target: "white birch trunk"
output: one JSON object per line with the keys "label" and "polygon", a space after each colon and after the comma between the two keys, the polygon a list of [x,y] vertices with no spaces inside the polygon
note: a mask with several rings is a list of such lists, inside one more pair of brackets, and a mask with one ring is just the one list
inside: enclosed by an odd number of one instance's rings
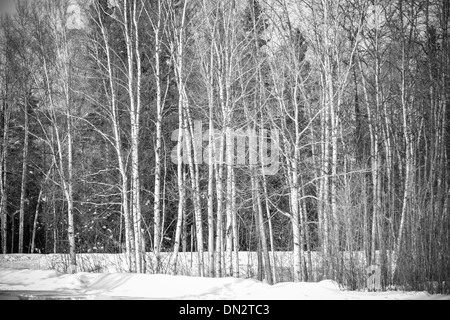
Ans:
{"label": "white birch trunk", "polygon": [[20,201],[19,218],[19,238],[18,251],[20,254],[24,252],[24,223],[25,209],[26,195],[26,191],[28,172],[28,164],[29,142],[29,124],[28,103],[28,98],[24,98],[24,133],[23,156],[22,168],[21,187]]}
{"label": "white birch trunk", "polygon": [[7,163],[8,147],[7,143],[8,139],[9,123],[9,113],[7,109],[6,101],[2,101],[3,121],[3,131],[2,148],[0,156],[0,216],[1,222],[0,229],[2,244],[2,253],[5,254],[7,253],[7,238],[8,234],[7,229],[7,192],[6,188],[7,184]]}
{"label": "white birch trunk", "polygon": [[[109,36],[100,16],[99,18],[100,27],[102,35],[104,50],[107,58],[108,84],[109,88],[110,110],[111,119],[114,135],[114,145],[118,162],[118,167],[121,179],[121,187],[120,185],[122,208],[122,215],[124,219],[125,227],[125,245],[127,260],[127,270],[130,272],[136,272],[134,237],[132,218],[130,215],[129,205],[128,186],[129,183],[122,144],[120,122],[118,113],[116,87],[114,73],[114,69],[109,42]],[[97,10],[101,10],[99,7]]]}

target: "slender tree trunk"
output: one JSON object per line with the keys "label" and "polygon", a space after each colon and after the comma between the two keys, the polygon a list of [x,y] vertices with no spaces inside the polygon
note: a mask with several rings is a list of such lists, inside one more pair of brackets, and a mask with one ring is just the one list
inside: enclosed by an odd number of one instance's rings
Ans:
{"label": "slender tree trunk", "polygon": [[154,251],[156,258],[156,272],[159,273],[161,266],[161,259],[160,255],[162,236],[161,213],[161,171],[162,163],[161,165],[162,133],[163,101],[161,82],[161,72],[160,68],[161,42],[160,36],[161,32],[162,14],[162,4],[160,0],[158,3],[158,20],[157,25],[154,31],[155,35],[155,66],[156,88],[157,115],[156,124],[156,136],[155,159],[155,176],[154,199]]}
{"label": "slender tree trunk", "polygon": [[37,203],[35,211],[34,220],[33,224],[31,241],[30,252],[32,255],[35,251],[35,243],[39,214],[40,204],[42,200],[44,187],[47,183],[51,173],[53,170],[53,163],[45,176],[44,182],[43,183],[40,189],[37,201]]}
{"label": "slender tree trunk", "polygon": [[258,136],[255,129],[251,128],[249,131],[250,160],[251,177],[251,181],[252,191],[254,194],[255,207],[256,211],[255,213],[257,217],[256,222],[256,226],[259,237],[259,241],[261,245],[262,253],[263,266],[264,278],[269,284],[273,284],[273,282],[271,266],[266,234],[264,223],[264,218],[262,206],[261,202],[261,198],[259,182],[257,175],[257,170],[255,166],[257,162],[258,156],[257,148],[258,144]]}
{"label": "slender tree trunk", "polygon": [[334,86],[334,82],[333,49],[328,32],[333,32],[333,9],[333,5],[324,0],[323,5],[323,10],[325,29],[323,49],[323,68],[325,109],[327,109],[326,123],[327,121],[325,137],[326,141],[325,146],[325,160],[327,169],[324,174],[331,174],[331,177],[327,177],[326,190],[328,190],[328,182],[330,186],[329,200],[331,221],[330,219],[329,231],[332,232],[329,240],[331,240],[329,253],[331,260],[332,268],[327,270],[334,273],[337,268],[337,264],[339,243],[339,224],[337,214],[337,171],[338,149],[338,124],[336,100]]}
{"label": "slender tree trunk", "polygon": [[[338,117],[338,113],[339,103],[334,103],[333,98],[335,94],[332,80],[329,84],[330,96],[331,115],[332,135],[332,159],[331,182],[331,213],[333,221],[332,223],[333,229],[333,233],[332,237],[333,241],[333,253],[332,253],[334,261],[333,272],[334,273],[339,270],[340,243],[340,221],[338,216],[337,199],[337,194],[338,190],[337,186],[338,180],[338,125],[339,121]],[[336,274],[333,274],[333,278],[336,278]]]}
{"label": "slender tree trunk", "polygon": [[320,231],[322,248],[323,270],[324,276],[328,278],[329,270],[329,263],[328,259],[330,254],[329,249],[329,193],[330,155],[330,140],[329,117],[329,107],[324,96],[324,105],[322,115],[322,141],[321,168],[322,166],[321,175],[322,177],[320,183],[320,217],[319,223],[321,226]]}
{"label": "slender tree trunk", "polygon": [[[389,134],[384,140],[383,135],[384,131],[382,127],[382,118],[381,120],[382,108],[385,112],[386,106],[383,100],[381,82],[381,71],[382,65],[380,47],[380,34],[378,26],[375,31],[375,96],[377,121],[377,125],[380,129],[376,130],[375,135],[374,155],[373,156],[376,162],[375,171],[376,175],[374,179],[375,184],[374,197],[374,220],[378,232],[372,235],[375,239],[378,233],[380,256],[379,264],[385,269],[385,248],[383,215],[382,192],[382,156],[378,146],[379,140],[382,139],[384,145],[386,146],[387,170],[390,170],[390,161],[389,157],[390,149],[390,138]],[[373,251],[373,256],[375,263],[377,263],[376,248],[374,246]],[[378,15],[375,18],[377,22],[379,19]],[[388,182],[390,179],[390,175],[388,174]],[[375,240],[372,245],[375,246]],[[381,134],[377,133],[381,130]]]}
{"label": "slender tree trunk", "polygon": [[298,175],[297,164],[295,160],[292,161],[291,181],[292,185],[291,190],[291,205],[292,225],[293,229],[294,257],[294,281],[299,282],[303,280],[302,273],[302,242],[300,228],[299,203]]}
{"label": "slender tree trunk", "polygon": [[[217,82],[220,105],[222,113],[222,131],[220,137],[220,141],[219,152],[215,151],[216,156],[219,153],[218,168],[216,166],[216,179],[218,198],[218,225],[217,227],[218,231],[217,236],[219,240],[220,258],[221,260],[220,265],[221,273],[226,276],[231,276],[232,272],[232,239],[230,201],[230,180],[229,182],[230,170],[229,160],[230,154],[230,129],[229,125],[232,115],[230,111],[226,85],[227,62],[226,53],[221,52],[223,44],[220,42],[215,45],[218,68]],[[225,186],[223,180],[225,175],[224,170],[227,169],[227,181]],[[225,205],[222,203],[225,199]]]}
{"label": "slender tree trunk", "polygon": [[379,179],[379,165],[378,161],[379,157],[378,144],[378,137],[376,129],[376,119],[370,106],[369,97],[367,89],[367,86],[363,72],[361,60],[359,58],[358,61],[363,85],[363,89],[365,101],[368,117],[368,121],[371,145],[371,165],[372,187],[372,222],[371,241],[369,259],[368,264],[376,264],[376,247],[378,214],[379,204],[378,194],[379,189],[378,185]]}
{"label": "slender tree trunk", "polygon": [[69,242],[70,264],[70,273],[75,273],[77,264],[76,259],[75,229],[74,220],[74,211],[73,188],[73,144],[71,116],[68,107],[67,116],[67,134],[68,152],[67,156],[68,162],[68,178],[66,190],[66,196],[68,207],[68,234]]}
{"label": "slender tree trunk", "polygon": [[[125,246],[127,258],[127,268],[129,272],[136,272],[135,250],[133,224],[129,208],[129,199],[128,186],[129,184],[126,165],[124,161],[124,154],[123,147],[117,103],[117,97],[115,81],[114,69],[109,41],[109,37],[106,29],[100,16],[99,15],[99,20],[103,41],[103,45],[107,60],[108,81],[109,91],[111,121],[114,134],[114,145],[118,161],[118,165],[121,181],[120,192],[121,190],[122,215],[125,225]],[[96,10],[102,10],[100,7]]]}
{"label": "slender tree trunk", "polygon": [[10,252],[11,254],[15,253],[14,248],[15,250],[15,216],[17,212],[16,210],[11,216],[11,252]]}
{"label": "slender tree trunk", "polygon": [[239,243],[238,220],[236,204],[237,197],[236,190],[236,181],[235,176],[236,172],[233,168],[232,177],[232,214],[233,212],[232,219],[232,224],[233,242],[234,262],[233,275],[236,279],[240,277],[240,268],[239,249],[240,251]]}
{"label": "slender tree trunk", "polygon": [[258,259],[258,280],[262,281],[266,278],[264,273],[267,266],[265,266],[263,261],[262,235],[261,231],[264,228],[260,226],[263,222],[262,217],[260,214],[260,210],[261,206],[259,202],[260,200],[259,192],[257,183],[256,170],[257,172],[256,166],[258,159],[257,144],[258,146],[258,136],[254,127],[248,128],[249,146],[250,150],[249,151],[250,175],[252,195],[253,211],[255,218],[255,222],[256,232],[258,247],[257,253]]}
{"label": "slender tree trunk", "polygon": [[[176,274],[177,270],[177,263],[180,244],[180,240],[182,231],[182,227],[186,228],[186,225],[182,223],[185,218],[185,187],[183,155],[183,151],[186,143],[185,122],[184,118],[186,105],[184,69],[184,65],[183,61],[184,57],[184,41],[185,36],[184,31],[186,20],[186,14],[187,2],[185,2],[183,6],[181,20],[179,29],[176,29],[174,35],[174,42],[172,45],[171,49],[173,53],[172,59],[174,63],[178,90],[178,127],[177,164],[179,200],[178,203],[178,219],[175,239],[173,269],[173,273]],[[171,19],[180,19],[174,13]]]}
{"label": "slender tree trunk", "polygon": [[[178,209],[176,230],[174,248],[174,257],[172,263],[172,272],[175,276],[177,273],[177,269],[178,255],[180,250],[180,246],[181,240],[183,243],[183,251],[186,252],[187,245],[187,241],[185,233],[186,223],[186,216],[184,212],[185,204],[185,190],[184,186],[185,182],[184,175],[183,150],[183,115],[182,104],[183,103],[179,102],[179,123],[178,134],[177,157],[177,171],[178,179],[177,177],[178,187]],[[183,232],[183,240],[181,238]]]}
{"label": "slender tree trunk", "polygon": [[[301,209],[303,216],[303,225],[302,227],[304,232],[304,236],[306,244],[308,261],[308,267],[306,267],[305,266],[307,279],[304,280],[308,281],[316,281],[314,280],[315,278],[313,272],[312,256],[311,251],[312,251],[311,244],[309,228],[308,215],[307,209],[305,201],[301,201],[302,211]],[[305,195],[303,187],[301,194],[303,198]]]}
{"label": "slender tree trunk", "polygon": [[363,196],[362,200],[363,210],[363,245],[365,257],[365,262],[367,265],[370,264],[370,256],[369,235],[369,227],[368,216],[369,218],[368,210],[368,206],[367,185],[367,181],[366,176],[367,175],[363,174],[362,183],[362,192]]}
{"label": "slender tree trunk", "polygon": [[234,141],[234,136],[230,127],[226,127],[226,144],[227,172],[226,213],[226,239],[227,273],[229,276],[233,275],[233,234],[232,230],[233,224],[233,216],[234,214],[232,204],[233,175]]}
{"label": "slender tree trunk", "polygon": [[264,267],[262,253],[262,246],[260,232],[260,224],[261,224],[258,211],[258,201],[256,193],[256,186],[255,179],[253,174],[251,174],[251,180],[252,200],[252,204],[253,214],[255,221],[255,226],[256,232],[255,230],[257,245],[257,278],[259,281],[263,281],[265,277],[264,274]]}
{"label": "slender tree trunk", "polygon": [[[67,204],[68,222],[67,226],[69,247],[70,264],[68,272],[71,273],[76,273],[77,269],[75,236],[74,213],[73,184],[74,171],[73,166],[73,155],[74,151],[73,145],[74,141],[73,136],[73,127],[71,110],[73,106],[73,102],[71,94],[72,65],[69,50],[69,41],[65,32],[62,34],[63,48],[62,46],[63,55],[62,68],[64,72],[64,81],[63,86],[65,102],[65,106],[66,134],[66,138],[65,142],[67,146],[67,154],[64,156],[63,142],[58,130],[60,130],[56,121],[57,117],[58,116],[54,115],[54,129],[56,133],[56,139],[58,150],[59,162],[60,168],[59,168],[63,189]],[[65,171],[64,158],[67,158],[67,174]]]}
{"label": "slender tree trunk", "polygon": [[216,263],[220,258],[216,260],[215,233],[214,205],[215,195],[214,191],[215,169],[215,162],[216,158],[215,151],[216,136],[214,126],[214,114],[215,110],[214,93],[215,61],[214,46],[216,39],[216,27],[212,21],[214,19],[209,19],[209,12],[211,3],[208,1],[202,1],[202,14],[206,17],[205,32],[211,35],[211,40],[201,44],[205,47],[199,46],[198,51],[202,61],[201,66],[201,75],[204,80],[208,101],[208,106],[209,118],[207,135],[203,136],[203,140],[208,142],[208,147],[204,154],[204,159],[208,165],[208,192],[207,196],[208,234],[208,274],[211,278],[216,276]]}
{"label": "slender tree trunk", "polygon": [[[182,235],[181,233],[182,241],[182,249],[184,253],[188,253],[188,220],[188,216],[186,212],[184,211],[182,217]],[[182,176],[183,185],[186,185],[187,177],[187,172],[183,172],[183,178]],[[184,201],[182,207],[186,211],[186,192],[184,192],[184,196],[183,197]]]}
{"label": "slender tree trunk", "polygon": [[24,221],[25,213],[26,197],[28,177],[28,164],[29,142],[29,122],[28,105],[29,103],[28,98],[25,98],[24,103],[24,133],[23,156],[22,168],[21,189],[20,199],[19,220],[19,240],[18,251],[20,254],[24,252]]}
{"label": "slender tree trunk", "polygon": [[303,219],[303,215],[300,196],[301,196],[301,189],[299,176],[300,176],[299,168],[300,158],[300,144],[301,140],[300,125],[301,121],[300,116],[300,108],[301,102],[297,100],[299,93],[299,82],[298,78],[294,79],[296,84],[293,90],[294,95],[295,139],[293,149],[293,156],[291,162],[292,172],[291,185],[292,203],[291,205],[292,209],[294,245],[294,277],[295,281],[302,281],[306,278],[306,274],[303,273],[302,262],[303,262],[304,240],[301,230],[304,226]]}
{"label": "slender tree trunk", "polygon": [[[7,235],[8,237],[7,228],[7,202],[6,191],[4,185],[6,185],[5,180],[6,172],[3,172],[3,170],[0,170],[0,198],[1,196],[0,205],[0,209],[1,213],[0,216],[1,222],[0,229],[1,233],[2,253],[5,254],[7,253]],[[0,168],[5,169],[4,161],[2,159],[1,161]]]}
{"label": "slender tree trunk", "polygon": [[[263,173],[263,186],[265,202],[266,212],[268,223],[269,233],[269,237],[270,249],[272,260],[272,273],[273,283],[277,283],[278,282],[277,277],[277,272],[276,274],[277,267],[276,254],[275,249],[274,234],[273,229],[272,218],[270,210],[270,205],[268,192],[267,187],[267,180],[265,175]],[[272,152],[274,152],[273,149]]]}
{"label": "slender tree trunk", "polygon": [[262,246],[262,250],[264,265],[265,280],[272,285],[273,283],[272,273],[271,266],[270,257],[267,243],[267,239],[264,221],[264,217],[260,195],[260,191],[259,182],[257,178],[255,178],[256,188],[256,194],[257,204],[259,223],[259,232]]}
{"label": "slender tree trunk", "polygon": [[225,140],[223,134],[221,134],[220,137],[216,137],[220,142],[215,142],[213,146],[216,157],[215,165],[216,181],[217,205],[216,247],[217,255],[217,274],[219,277],[223,277],[226,267],[223,256],[225,245],[224,247],[223,220],[224,217],[223,212],[223,172],[224,168],[223,164],[224,154],[224,148]]}
{"label": "slender tree trunk", "polygon": [[143,220],[141,208],[141,198],[140,163],[139,159],[140,141],[140,127],[141,105],[142,66],[140,49],[139,25],[138,16],[140,16],[137,5],[138,5],[138,1],[133,2],[132,16],[134,32],[134,44],[136,67],[136,101],[135,110],[132,109],[133,115],[132,127],[134,127],[132,134],[132,172],[134,189],[133,200],[136,228],[135,235],[135,239],[139,273],[146,273],[145,246],[145,239],[142,231]]}
{"label": "slender tree trunk", "polygon": [[2,101],[2,114],[3,128],[2,145],[0,157],[0,216],[1,222],[0,229],[2,245],[2,250],[3,254],[7,254],[7,241],[8,237],[7,226],[7,188],[6,190],[7,182],[7,165],[8,147],[7,143],[8,139],[9,123],[9,113],[7,109],[7,105],[5,101]]}
{"label": "slender tree trunk", "polygon": [[125,229],[125,247],[126,251],[128,268],[129,272],[136,272],[136,264],[134,234],[132,217],[130,213],[129,200],[129,195],[128,191],[129,187],[129,181],[126,166],[124,162],[123,150],[122,149],[122,141],[119,126],[120,126],[117,111],[115,99],[115,93],[112,103],[112,107],[114,135],[115,148],[117,153],[118,163],[121,180],[121,185],[120,192],[121,190],[122,215],[124,219]]}
{"label": "slender tree trunk", "polygon": [[200,143],[200,149],[202,140],[198,138],[201,133],[201,129],[199,133],[194,131],[190,115],[187,104],[188,104],[186,93],[184,91],[184,100],[186,115],[184,120],[185,122],[185,134],[184,138],[186,149],[188,156],[188,165],[191,179],[191,184],[193,195],[194,210],[196,230],[197,249],[199,260],[200,276],[204,277],[204,255],[203,232],[203,220],[202,218],[199,179],[199,171],[198,164],[196,163],[199,157],[199,147],[198,143]]}
{"label": "slender tree trunk", "polygon": [[[382,188],[381,155],[378,145],[380,140],[378,130],[376,130],[375,134],[374,157],[376,161],[376,175],[374,179],[375,184],[374,197],[374,219],[377,227],[381,257],[385,256],[381,249],[384,247],[383,240],[383,231],[381,222],[382,220],[382,205],[381,192]],[[375,34],[375,92],[376,112],[377,116],[381,114],[382,102],[380,77],[381,73],[381,64],[379,31],[377,27]],[[372,253],[376,253],[376,248],[374,248]],[[376,263],[376,255],[374,255],[374,260]],[[376,119],[377,123],[382,120]],[[377,236],[376,232],[373,237]],[[378,17],[376,17],[377,21]]]}
{"label": "slender tree trunk", "polygon": [[[403,199],[400,224],[395,249],[394,269],[393,274],[394,277],[398,260],[401,255],[401,250],[404,231],[405,233],[407,213],[411,189],[411,176],[412,170],[411,166],[412,158],[412,148],[410,138],[409,120],[406,91],[406,75],[408,66],[407,65],[406,46],[405,39],[402,39],[402,49],[401,81],[401,99],[403,119],[403,130],[406,153],[405,166],[405,177]],[[404,31],[403,18],[403,1],[399,0],[399,4],[401,24],[401,30]]]}
{"label": "slender tree trunk", "polygon": [[[137,27],[137,3],[124,0],[122,9],[123,13],[124,23],[123,22],[127,54],[128,86],[129,104],[130,102],[129,111],[131,126],[131,183],[132,187],[131,198],[131,215],[133,218],[134,242],[135,252],[136,272],[141,274],[144,270],[143,253],[142,223],[140,196],[139,152],[140,123],[141,70],[141,59],[139,51],[139,33]],[[135,69],[137,70],[135,75]]]}
{"label": "slender tree trunk", "polygon": [[216,274],[215,270],[215,266],[214,227],[214,163],[215,159],[214,150],[213,144],[215,143],[214,128],[213,120],[214,112],[214,102],[212,76],[213,78],[213,54],[211,54],[211,63],[210,67],[211,73],[209,76],[210,83],[208,85],[209,114],[209,129],[208,140],[209,144],[208,153],[208,175],[209,179],[208,184],[208,239],[209,261],[208,260],[209,268],[209,276],[214,278]]}
{"label": "slender tree trunk", "polygon": [[[53,254],[57,254],[58,252],[58,246],[57,248],[58,240],[58,233],[57,218],[56,197],[54,194],[52,197],[52,202],[53,230]],[[55,175],[53,173],[53,179]]]}

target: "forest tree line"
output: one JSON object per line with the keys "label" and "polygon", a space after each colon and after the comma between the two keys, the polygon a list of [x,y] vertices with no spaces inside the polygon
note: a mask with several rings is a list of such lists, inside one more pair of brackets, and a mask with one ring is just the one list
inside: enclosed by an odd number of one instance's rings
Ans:
{"label": "forest tree line", "polygon": [[[450,218],[449,213],[450,169],[450,53],[449,40],[450,2],[446,0],[353,0],[347,1],[325,0],[92,0],[75,5],[72,1],[16,1],[15,13],[1,13],[0,54],[0,236],[1,253],[69,253],[72,273],[76,270],[76,253],[126,253],[128,272],[162,272],[162,253],[173,252],[169,269],[176,275],[178,252],[197,251],[201,276],[239,276],[239,251],[258,252],[258,278],[277,283],[276,251],[292,251],[292,276],[294,281],[316,281],[330,278],[355,289],[364,288],[365,268],[370,265],[381,266],[383,286],[400,285],[410,289],[450,290]],[[159,263],[151,271],[147,266],[145,252],[151,252]],[[312,267],[318,255],[321,267]]]}

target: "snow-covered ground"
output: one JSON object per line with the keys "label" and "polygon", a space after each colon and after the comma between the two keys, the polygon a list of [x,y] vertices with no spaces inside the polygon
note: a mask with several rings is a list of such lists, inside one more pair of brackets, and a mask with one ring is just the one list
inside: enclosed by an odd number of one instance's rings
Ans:
{"label": "snow-covered ground", "polygon": [[253,280],[226,278],[216,279],[179,276],[125,274],[121,273],[105,274],[80,273],[73,275],[63,274],[56,271],[45,270],[23,270],[0,268],[0,297],[26,291],[28,295],[38,295],[40,294],[89,299],[155,299],[162,300],[171,299],[182,300],[186,299],[193,300],[331,300],[405,300],[410,299],[417,300],[440,299],[450,300],[448,296],[432,296],[424,292],[409,293],[401,292],[374,293],[342,291],[337,284],[331,281],[323,281],[319,283],[283,283],[273,286]]}

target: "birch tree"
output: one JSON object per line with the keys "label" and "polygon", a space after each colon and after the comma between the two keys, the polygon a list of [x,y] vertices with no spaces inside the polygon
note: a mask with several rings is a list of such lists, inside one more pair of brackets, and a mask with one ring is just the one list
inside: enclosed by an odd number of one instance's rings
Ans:
{"label": "birch tree", "polygon": [[[132,272],[136,272],[136,264],[135,245],[133,223],[133,218],[130,211],[129,186],[129,181],[126,155],[127,153],[123,146],[123,130],[119,115],[118,96],[118,80],[117,75],[120,71],[116,69],[116,63],[113,62],[119,58],[113,53],[115,52],[111,46],[111,32],[107,26],[105,21],[111,13],[114,8],[104,8],[97,2],[94,8],[96,16],[92,18],[97,22],[97,26],[100,31],[100,36],[98,40],[94,40],[94,45],[97,45],[104,50],[99,49],[106,57],[106,64],[97,56],[94,58],[103,70],[106,79],[105,86],[105,93],[109,102],[108,107],[108,115],[112,126],[113,134],[113,138],[111,142],[115,148],[121,180],[120,188],[122,201],[122,214],[125,224],[125,246],[127,255],[128,269]],[[109,19],[114,19],[110,15]]]}
{"label": "birch tree", "polygon": [[[76,272],[76,258],[74,212],[74,141],[73,136],[74,124],[73,120],[75,109],[75,100],[73,92],[73,82],[74,70],[71,62],[73,58],[73,50],[74,41],[69,35],[67,24],[68,17],[67,13],[68,3],[64,2],[57,5],[44,1],[45,13],[39,9],[38,3],[31,6],[33,11],[34,37],[36,53],[41,63],[40,69],[42,82],[37,83],[43,86],[39,100],[45,101],[47,110],[43,111],[49,123],[48,127],[40,120],[40,124],[44,135],[43,139],[51,150],[52,160],[56,167],[61,183],[61,187],[67,206],[67,228],[70,260],[68,272]],[[62,78],[56,79],[52,76],[58,71]],[[52,143],[53,137],[55,144]]]}
{"label": "birch tree", "polygon": [[7,96],[9,78],[7,75],[7,52],[6,47],[7,35],[5,34],[7,30],[4,26],[6,22],[2,16],[0,20],[3,32],[1,34],[2,49],[0,53],[1,89],[1,125],[2,129],[0,159],[0,213],[1,225],[0,225],[2,249],[3,254],[7,254],[7,240],[8,236],[7,223],[7,192],[6,188],[7,184],[7,174],[6,176],[7,168],[8,146],[9,118],[9,112]]}

